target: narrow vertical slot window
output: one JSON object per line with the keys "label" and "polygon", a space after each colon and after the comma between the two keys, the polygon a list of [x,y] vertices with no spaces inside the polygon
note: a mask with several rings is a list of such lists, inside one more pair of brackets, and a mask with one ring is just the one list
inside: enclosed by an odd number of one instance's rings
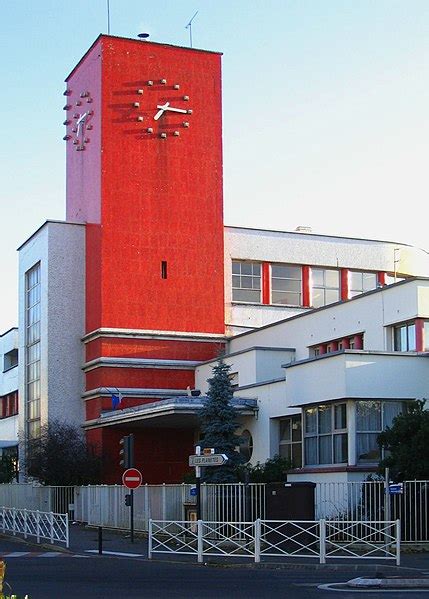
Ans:
{"label": "narrow vertical slot window", "polygon": [[163,279],[167,279],[167,261],[161,261],[161,278]]}

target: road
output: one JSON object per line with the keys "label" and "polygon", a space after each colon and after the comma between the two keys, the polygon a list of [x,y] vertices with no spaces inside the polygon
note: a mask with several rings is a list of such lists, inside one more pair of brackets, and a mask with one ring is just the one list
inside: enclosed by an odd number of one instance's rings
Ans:
{"label": "road", "polygon": [[[31,599],[75,599],[79,598],[104,599],[108,597],[139,598],[190,598],[243,599],[283,597],[302,599],[325,599],[329,597],[336,599],[356,599],[359,593],[343,591],[339,592],[318,590],[317,584],[344,581],[355,577],[357,572],[349,571],[286,569],[279,570],[236,567],[229,568],[160,562],[149,562],[145,560],[105,557],[34,557],[7,558],[7,580],[15,592],[22,596],[27,592]],[[399,593],[364,592],[365,599],[399,598]]]}

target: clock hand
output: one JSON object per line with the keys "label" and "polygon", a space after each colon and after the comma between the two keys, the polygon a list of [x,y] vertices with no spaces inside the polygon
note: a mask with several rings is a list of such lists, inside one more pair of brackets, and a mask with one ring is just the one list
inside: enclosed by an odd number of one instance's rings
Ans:
{"label": "clock hand", "polygon": [[169,106],[169,102],[167,102],[163,105],[157,105],[158,111],[154,117],[154,120],[158,120],[168,108]]}
{"label": "clock hand", "polygon": [[85,124],[86,119],[88,115],[88,112],[86,112],[80,116],[76,123],[77,127],[77,137],[79,137],[81,127]]}
{"label": "clock hand", "polygon": [[[187,114],[188,111],[184,109],[176,108],[168,106],[163,109],[166,111],[170,111],[180,113]],[[159,105],[158,108],[160,108]]]}

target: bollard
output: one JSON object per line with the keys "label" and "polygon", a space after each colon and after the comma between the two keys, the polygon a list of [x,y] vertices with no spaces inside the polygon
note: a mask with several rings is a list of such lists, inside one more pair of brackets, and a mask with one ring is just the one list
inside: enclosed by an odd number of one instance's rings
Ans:
{"label": "bollard", "polygon": [[99,555],[102,555],[103,551],[102,542],[102,533],[103,529],[102,526],[99,526],[98,529],[98,551]]}

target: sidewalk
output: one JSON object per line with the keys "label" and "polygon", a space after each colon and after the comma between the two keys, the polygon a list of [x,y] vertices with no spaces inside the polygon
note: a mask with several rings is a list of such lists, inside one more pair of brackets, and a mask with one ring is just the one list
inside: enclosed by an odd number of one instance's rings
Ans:
{"label": "sidewalk", "polygon": [[[255,565],[251,558],[211,557],[204,557],[205,563],[230,566],[292,568],[309,567],[315,569],[346,569],[360,571],[385,572],[391,575],[396,573],[405,572],[409,569],[415,570],[414,574],[429,575],[429,552],[402,552],[401,557],[401,566],[397,567],[393,560],[362,559],[328,559],[326,564],[319,564],[316,559],[294,558],[279,558],[267,557],[263,558],[260,564]],[[129,531],[118,531],[110,529],[103,529],[102,533],[103,545],[103,553],[107,556],[121,553],[123,557],[135,557],[141,559],[147,559],[148,553],[148,543],[147,536],[139,533],[135,536],[134,543],[131,543]],[[78,524],[70,524],[70,550],[74,553],[82,553],[98,555],[98,529]],[[197,563],[196,556],[173,554],[155,554],[152,559],[165,561],[189,563]]]}

